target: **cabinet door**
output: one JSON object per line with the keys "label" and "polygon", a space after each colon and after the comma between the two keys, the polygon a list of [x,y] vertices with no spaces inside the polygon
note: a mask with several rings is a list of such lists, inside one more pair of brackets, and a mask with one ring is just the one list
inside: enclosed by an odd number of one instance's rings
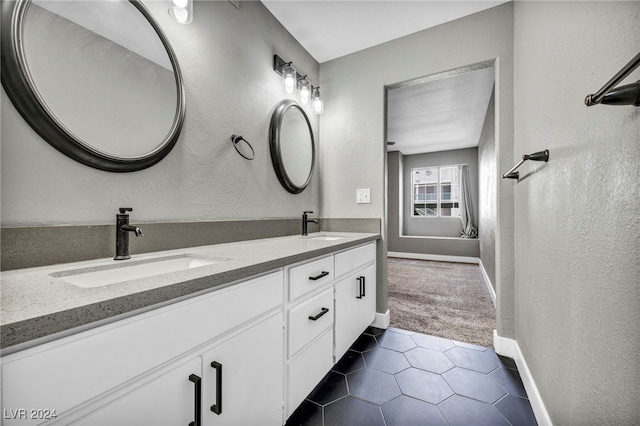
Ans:
{"label": "cabinet door", "polygon": [[284,376],[283,371],[283,315],[280,311],[252,327],[222,342],[203,355],[203,425],[281,425],[283,421]]}
{"label": "cabinet door", "polygon": [[116,425],[139,426],[158,425],[177,426],[200,425],[196,420],[196,408],[200,408],[199,388],[203,383],[196,383],[201,377],[202,361],[199,356],[179,365],[172,369],[154,373],[156,377],[148,379],[142,378],[146,383],[111,403],[78,420],[74,424],[85,426],[111,426]]}
{"label": "cabinet door", "polygon": [[375,265],[372,265],[348,276],[335,284],[335,324],[334,333],[335,351],[334,355],[337,361],[343,355],[357,338],[375,319],[376,299],[376,280]]}
{"label": "cabinet door", "polygon": [[335,356],[336,360],[340,359],[359,335],[360,333],[358,322],[358,308],[357,304],[360,288],[355,275],[351,275],[335,283],[335,307],[334,332]]}
{"label": "cabinet door", "polygon": [[358,323],[361,330],[360,333],[366,329],[375,319],[376,307],[376,293],[377,289],[376,282],[376,270],[374,265],[372,265],[357,273],[355,277],[360,278],[362,285],[362,295],[360,299],[358,299]]}

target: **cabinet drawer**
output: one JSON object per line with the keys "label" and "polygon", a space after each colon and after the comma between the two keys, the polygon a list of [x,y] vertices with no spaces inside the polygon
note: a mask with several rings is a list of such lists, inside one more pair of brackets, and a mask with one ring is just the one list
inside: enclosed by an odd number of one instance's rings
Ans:
{"label": "cabinet drawer", "polygon": [[375,261],[376,259],[376,246],[375,241],[366,245],[343,252],[335,255],[335,276],[338,277],[355,270],[362,266]]}
{"label": "cabinet drawer", "polygon": [[293,360],[288,363],[287,368],[287,387],[288,391],[287,402],[287,406],[285,418],[288,418],[306,397],[329,371],[333,365],[333,334],[330,328],[320,336],[321,337],[303,351]]}
{"label": "cabinet drawer", "polygon": [[[283,303],[283,275],[280,271],[142,314],[4,357],[2,361],[2,406],[7,407],[56,409],[59,414],[139,375]],[[16,424],[25,425],[36,424],[31,421],[17,420]],[[15,423],[8,419],[6,425]]]}
{"label": "cabinet drawer", "polygon": [[289,332],[288,353],[290,358],[296,353],[325,330],[332,327],[333,323],[333,288],[330,288],[289,310]]}
{"label": "cabinet drawer", "polygon": [[312,291],[320,288],[324,285],[333,281],[334,275],[334,267],[333,256],[323,258],[301,265],[293,267],[289,269],[289,302],[293,301],[306,294]]}

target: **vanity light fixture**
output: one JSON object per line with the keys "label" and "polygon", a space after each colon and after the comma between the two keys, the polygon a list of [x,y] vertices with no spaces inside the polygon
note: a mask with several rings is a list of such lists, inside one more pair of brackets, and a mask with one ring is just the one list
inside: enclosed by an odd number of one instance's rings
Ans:
{"label": "vanity light fixture", "polygon": [[312,108],[314,113],[317,114],[322,114],[324,109],[323,100],[323,96],[321,92],[319,91],[319,87],[315,87],[313,92],[312,99]]}
{"label": "vanity light fixture", "polygon": [[319,92],[319,88],[312,85],[311,81],[308,80],[306,75],[302,76],[297,73],[291,62],[287,62],[277,55],[274,55],[273,70],[283,77],[285,92],[288,94],[294,94],[297,88],[300,103],[304,105],[311,103],[312,108],[314,113],[321,114],[324,110],[322,93]]}
{"label": "vanity light fixture", "polygon": [[299,99],[302,104],[308,104],[310,100],[313,87],[305,75],[298,80],[298,89]]}
{"label": "vanity light fixture", "polygon": [[172,5],[168,11],[169,15],[177,22],[181,24],[188,24],[192,22],[193,18],[193,0],[172,0]]}

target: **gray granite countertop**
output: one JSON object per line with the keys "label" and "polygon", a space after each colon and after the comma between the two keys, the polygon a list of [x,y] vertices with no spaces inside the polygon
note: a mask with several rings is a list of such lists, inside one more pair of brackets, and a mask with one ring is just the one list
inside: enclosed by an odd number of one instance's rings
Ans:
{"label": "gray granite countertop", "polygon": [[[126,261],[103,259],[8,271],[0,273],[0,343],[4,353],[14,351],[112,321],[155,307],[295,263],[379,239],[379,234],[368,233],[324,232],[321,235],[345,237],[337,240],[327,240],[316,238],[319,234],[302,237],[298,235],[196,247],[136,255]],[[80,271],[86,272],[108,269],[114,265],[145,263],[161,257],[178,257],[186,255],[211,260],[213,264],[126,281],[93,288],[82,288],[64,281],[65,276]]]}

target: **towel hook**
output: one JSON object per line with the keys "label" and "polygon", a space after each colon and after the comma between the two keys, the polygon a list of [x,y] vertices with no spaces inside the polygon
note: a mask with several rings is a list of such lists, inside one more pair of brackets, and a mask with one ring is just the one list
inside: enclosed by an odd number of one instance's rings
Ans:
{"label": "towel hook", "polygon": [[549,149],[544,149],[546,150],[527,155],[523,155],[521,160],[511,169],[502,176],[504,178],[519,179],[519,173],[515,170],[526,161],[528,160],[548,162],[549,156]]}

